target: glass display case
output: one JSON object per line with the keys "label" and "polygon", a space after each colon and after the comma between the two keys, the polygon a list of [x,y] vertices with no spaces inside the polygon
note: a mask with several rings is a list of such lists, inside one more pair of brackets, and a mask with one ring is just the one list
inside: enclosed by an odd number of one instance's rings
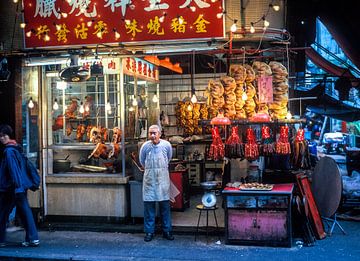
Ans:
{"label": "glass display case", "polygon": [[108,73],[104,69],[104,73],[91,77],[85,81],[73,82],[63,82],[56,73],[45,73],[46,110],[46,143],[48,159],[48,173],[79,173],[83,172],[92,173],[121,173],[127,161],[126,157],[133,151],[137,150],[137,143],[140,136],[145,134],[149,124],[155,124],[158,116],[158,100],[153,99],[156,94],[158,98],[158,83],[149,81],[141,80],[135,75],[121,75],[120,70],[115,73]]}

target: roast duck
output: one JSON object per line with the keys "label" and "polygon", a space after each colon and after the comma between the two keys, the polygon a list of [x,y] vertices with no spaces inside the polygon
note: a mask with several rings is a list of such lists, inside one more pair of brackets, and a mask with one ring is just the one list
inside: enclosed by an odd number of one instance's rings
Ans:
{"label": "roast duck", "polygon": [[212,143],[210,146],[210,148],[208,154],[208,158],[215,161],[223,159],[225,155],[224,145],[220,136],[219,130],[220,129],[216,126],[212,128]]}
{"label": "roast duck", "polygon": [[110,148],[104,143],[107,138],[107,129],[105,128],[98,127],[94,126],[90,131],[90,142],[96,144],[96,147],[88,157],[89,159],[93,157],[96,158],[109,159],[118,156],[120,151],[120,146],[122,131],[117,127],[113,128],[113,133],[112,140],[110,146]]}
{"label": "roast duck", "polygon": [[292,150],[293,152],[291,160],[293,168],[296,169],[308,169],[311,167],[311,163],[309,149],[307,140],[304,137],[304,133],[305,133],[304,129],[298,129],[296,136],[292,144]]}
{"label": "roast duck", "polygon": [[244,153],[243,146],[242,142],[238,134],[238,126],[233,126],[231,129],[231,134],[225,143],[225,156],[228,158],[242,158],[244,157]]}

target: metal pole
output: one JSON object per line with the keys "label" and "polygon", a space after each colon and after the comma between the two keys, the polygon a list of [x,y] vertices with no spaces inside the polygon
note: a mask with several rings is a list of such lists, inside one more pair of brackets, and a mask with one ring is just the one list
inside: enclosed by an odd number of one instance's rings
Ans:
{"label": "metal pole", "polygon": [[106,108],[108,101],[111,105],[108,93],[108,82],[109,78],[107,74],[104,74],[104,96],[105,108],[104,113],[105,111],[105,128],[108,128],[108,110],[107,112]]}
{"label": "metal pole", "polygon": [[118,89],[120,93],[120,106],[121,106],[120,110],[121,114],[120,119],[120,128],[122,131],[121,149],[122,157],[122,176],[125,177],[125,169],[126,171],[125,162],[125,99],[124,94],[125,96],[124,87],[124,76],[122,59],[120,59],[120,80],[118,83]]}

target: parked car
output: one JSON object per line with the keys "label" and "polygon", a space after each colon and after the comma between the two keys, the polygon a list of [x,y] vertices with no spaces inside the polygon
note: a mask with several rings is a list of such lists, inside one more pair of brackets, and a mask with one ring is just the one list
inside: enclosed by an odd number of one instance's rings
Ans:
{"label": "parked car", "polygon": [[339,132],[334,132],[332,133],[325,133],[323,139],[323,144],[325,151],[325,153],[329,154],[333,153],[337,154],[341,154],[345,153],[348,140],[347,136],[349,135]]}

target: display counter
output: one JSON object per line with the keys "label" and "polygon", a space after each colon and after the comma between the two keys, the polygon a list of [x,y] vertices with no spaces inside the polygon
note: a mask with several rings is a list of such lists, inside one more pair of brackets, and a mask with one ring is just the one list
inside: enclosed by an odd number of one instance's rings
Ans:
{"label": "display counter", "polygon": [[225,205],[225,230],[226,244],[266,245],[275,246],[282,246],[291,247],[292,239],[291,208],[292,195],[294,184],[274,184],[272,190],[265,191],[257,190],[250,191],[226,187],[222,192],[224,197]]}
{"label": "display counter", "polygon": [[48,216],[86,216],[90,217],[123,218],[127,216],[128,200],[126,191],[127,185],[129,181],[129,177],[123,177],[118,174],[114,174],[78,173],[65,173],[67,174],[46,175],[47,213]]}

